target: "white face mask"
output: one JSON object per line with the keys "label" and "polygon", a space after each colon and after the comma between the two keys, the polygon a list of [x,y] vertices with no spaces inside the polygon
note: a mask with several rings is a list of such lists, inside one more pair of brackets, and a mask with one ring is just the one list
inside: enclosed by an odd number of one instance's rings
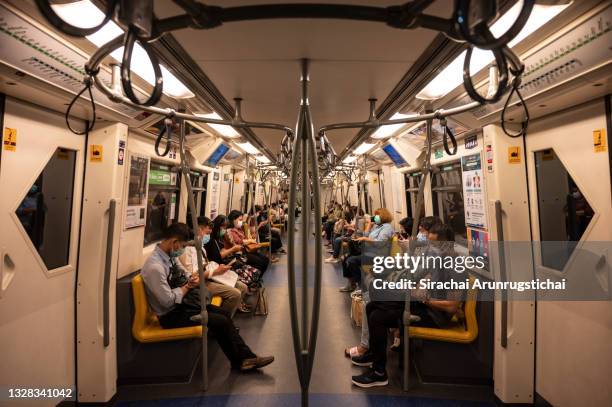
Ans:
{"label": "white face mask", "polygon": [[235,224],[236,228],[242,228],[243,224],[243,221],[241,220],[237,220]]}

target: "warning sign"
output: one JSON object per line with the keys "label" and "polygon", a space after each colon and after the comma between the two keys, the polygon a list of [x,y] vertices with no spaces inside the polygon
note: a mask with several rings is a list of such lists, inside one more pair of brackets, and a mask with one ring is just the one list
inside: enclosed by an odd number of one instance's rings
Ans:
{"label": "warning sign", "polygon": [[594,152],[603,152],[607,151],[606,144],[606,137],[605,130],[603,129],[598,129],[593,131],[593,140]]}
{"label": "warning sign", "polygon": [[508,147],[508,163],[512,164],[516,164],[521,163],[520,147],[516,146],[518,147]]}
{"label": "warning sign", "polygon": [[17,139],[17,131],[16,129],[8,128],[7,126],[4,130],[3,144],[4,150],[9,151],[16,151]]}
{"label": "warning sign", "polygon": [[103,146],[101,145],[91,145],[90,148],[90,161],[95,162],[102,162],[103,158]]}

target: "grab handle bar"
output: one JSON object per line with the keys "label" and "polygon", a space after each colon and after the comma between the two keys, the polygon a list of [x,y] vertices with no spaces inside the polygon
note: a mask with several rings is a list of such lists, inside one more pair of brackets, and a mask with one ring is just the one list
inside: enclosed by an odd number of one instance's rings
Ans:
{"label": "grab handle bar", "polygon": [[114,228],[115,224],[117,200],[111,198],[109,208],[109,213],[106,248],[105,263],[103,285],[103,343],[104,347],[108,347],[110,343],[110,322],[109,299],[110,274],[111,276],[114,235]]}
{"label": "grab handle bar", "polygon": [[[499,277],[501,281],[507,281],[507,275],[505,258],[504,235],[502,219],[502,206],[501,201],[497,200],[495,202],[495,215],[497,235],[497,239],[499,247],[499,266],[500,268]],[[501,345],[503,348],[507,348],[508,338],[508,310],[507,293],[504,289],[502,293],[501,312],[501,316],[500,320],[501,324]]]}

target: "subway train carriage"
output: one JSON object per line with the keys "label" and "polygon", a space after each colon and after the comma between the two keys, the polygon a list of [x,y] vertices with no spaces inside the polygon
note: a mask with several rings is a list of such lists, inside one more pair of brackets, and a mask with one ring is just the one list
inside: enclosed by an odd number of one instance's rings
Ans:
{"label": "subway train carriage", "polygon": [[103,405],[123,407],[210,406],[559,406],[612,406],[612,1],[601,0],[0,0],[0,406],[44,406]]}

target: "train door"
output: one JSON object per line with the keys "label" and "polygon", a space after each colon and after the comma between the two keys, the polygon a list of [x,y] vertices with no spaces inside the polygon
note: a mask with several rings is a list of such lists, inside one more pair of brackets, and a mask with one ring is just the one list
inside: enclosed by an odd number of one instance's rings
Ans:
{"label": "train door", "polygon": [[[3,119],[3,143],[0,162],[0,250],[0,350],[1,356],[0,383],[22,387],[25,383],[37,387],[60,386],[75,383],[75,302],[74,298],[77,269],[83,170],[85,158],[85,136],[76,135],[67,130],[63,116],[7,97]],[[100,155],[92,154],[91,159],[96,160]]]}
{"label": "train door", "polygon": [[[593,290],[589,290],[582,301],[556,301],[538,300],[536,315],[536,392],[552,405],[603,405],[610,400],[609,378],[612,374],[609,362],[612,358],[609,339],[612,335],[612,308],[609,301],[594,301],[587,296],[599,287],[609,295],[612,254],[607,249],[612,238],[612,213],[609,152],[607,143],[606,114],[604,100],[598,100],[544,118],[533,123],[526,141],[526,145],[533,240],[541,243],[534,246],[535,277],[564,277],[570,280],[580,279],[585,284],[594,284]],[[585,353],[580,351],[588,340],[589,348]],[[590,261],[583,256],[591,256],[592,264],[583,266]],[[566,386],[568,378],[573,382],[572,386]],[[594,276],[589,270],[596,270]]]}

